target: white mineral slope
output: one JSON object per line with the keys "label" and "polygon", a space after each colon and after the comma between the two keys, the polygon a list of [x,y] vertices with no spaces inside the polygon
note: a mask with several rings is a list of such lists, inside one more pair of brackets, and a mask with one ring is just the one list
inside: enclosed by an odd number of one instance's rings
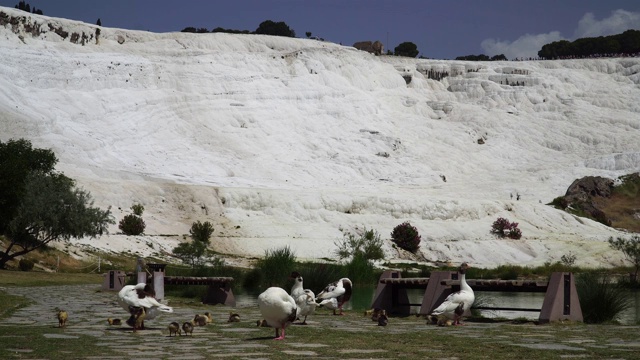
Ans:
{"label": "white mineral slope", "polygon": [[[111,206],[118,221],[135,202],[145,205],[146,235],[131,238],[118,234],[117,224],[111,227],[111,235],[72,241],[68,248],[89,246],[110,251],[128,251],[143,256],[168,254],[197,219],[214,224],[213,249],[249,258],[288,245],[300,259],[334,258],[335,242],[342,239],[342,232],[373,228],[383,236],[388,260],[408,259],[390,246],[389,235],[395,226],[408,220],[423,235],[417,259],[490,267],[505,264],[538,265],[574,253],[580,266],[607,266],[621,264],[623,257],[607,247],[607,238],[626,234],[592,221],[576,217],[544,205],[564,193],[573,180],[590,175],[614,178],[640,169],[640,58],[518,62],[473,62],[377,57],[347,46],[313,40],[251,35],[168,33],[160,34],[103,27],[97,43],[94,25],[0,8],[6,17],[25,16],[15,25],[5,21],[0,29],[0,140],[27,138],[37,147],[51,148],[59,158],[58,168],[92,194],[98,207]],[[522,240],[499,240],[490,234],[491,223],[500,216],[520,224]],[[87,35],[84,45],[70,42],[74,33]],[[64,29],[70,34],[65,39],[50,29]],[[41,33],[28,32],[39,24]],[[447,75],[438,81],[427,77]]]}

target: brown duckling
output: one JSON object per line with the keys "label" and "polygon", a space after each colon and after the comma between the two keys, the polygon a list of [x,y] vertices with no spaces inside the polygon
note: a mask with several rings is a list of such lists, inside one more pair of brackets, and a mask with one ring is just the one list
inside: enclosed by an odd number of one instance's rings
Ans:
{"label": "brown duckling", "polygon": [[107,320],[109,325],[114,325],[118,326],[122,324],[121,319],[117,319],[109,318]]}
{"label": "brown duckling", "polygon": [[192,322],[184,322],[182,326],[182,330],[185,332],[185,336],[189,335],[189,333],[192,337],[193,335],[194,326]]}
{"label": "brown duckling", "polygon": [[57,318],[59,323],[59,327],[65,327],[68,319],[68,314],[66,311],[62,310],[58,310],[57,314]]}
{"label": "brown duckling", "polygon": [[168,327],[169,331],[169,335],[170,337],[175,334],[176,336],[180,335],[181,337],[181,331],[180,324],[177,322],[171,322]]}
{"label": "brown duckling", "polygon": [[202,315],[196,314],[192,322],[193,324],[194,325],[199,326],[203,326],[207,325],[207,317]]}
{"label": "brown duckling", "polygon": [[240,315],[236,313],[230,312],[229,318],[227,322],[240,322]]}

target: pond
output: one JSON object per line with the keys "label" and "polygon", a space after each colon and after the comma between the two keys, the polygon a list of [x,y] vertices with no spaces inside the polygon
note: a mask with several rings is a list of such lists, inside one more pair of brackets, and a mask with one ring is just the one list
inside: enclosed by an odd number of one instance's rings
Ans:
{"label": "pond", "polygon": [[[494,306],[516,308],[541,308],[544,300],[544,293],[506,292],[476,292],[476,296],[481,300],[483,306]],[[345,310],[362,311],[370,308],[375,291],[374,287],[361,287],[354,287],[354,293],[350,302],[345,305]],[[623,312],[618,319],[622,324],[629,325],[640,324],[640,292],[628,292],[631,304],[630,308]],[[537,320],[540,312],[481,310],[482,315],[489,318],[505,318],[510,319],[523,318]],[[244,293],[235,294],[238,307],[248,307],[257,306],[257,294]],[[424,290],[407,290],[410,303],[421,303]],[[417,314],[420,310],[419,306],[411,306],[411,314]]]}

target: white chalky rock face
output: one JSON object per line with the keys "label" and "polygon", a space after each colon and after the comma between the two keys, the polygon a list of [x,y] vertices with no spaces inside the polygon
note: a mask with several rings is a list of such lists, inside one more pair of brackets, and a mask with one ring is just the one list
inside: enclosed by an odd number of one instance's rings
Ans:
{"label": "white chalky rock face", "polygon": [[[385,258],[392,261],[467,262],[477,267],[505,264],[540,265],[572,252],[581,266],[622,265],[622,254],[612,253],[605,240],[624,234],[595,222],[570,215],[545,205],[564,193],[573,180],[589,175],[611,177],[640,171],[639,112],[640,58],[614,58],[564,61],[480,62],[448,61],[377,56],[346,46],[306,39],[225,34],[153,33],[101,27],[99,44],[91,41],[96,25],[32,14],[15,26],[0,26],[0,141],[24,137],[40,148],[52,148],[59,160],[57,168],[94,196],[96,206],[111,208],[118,222],[135,202],[144,205],[145,235],[133,237],[120,236],[116,223],[106,237],[72,240],[68,250],[81,258],[88,247],[162,258],[183,240],[194,221],[210,221],[215,228],[211,246],[218,252],[249,257],[263,257],[265,250],[289,246],[300,260],[335,257],[336,242],[348,232],[376,229],[384,241]],[[416,256],[393,249],[388,237],[394,227],[408,220],[423,236]],[[499,216],[518,223],[524,237],[516,242],[497,239],[490,233],[491,225]],[[84,45],[69,42],[73,33],[90,36]],[[24,30],[37,21],[43,31],[34,35]],[[19,9],[0,8],[7,16],[19,16]],[[65,39],[48,26],[68,32]],[[412,75],[408,85],[402,75]],[[521,200],[509,198],[519,192]]]}

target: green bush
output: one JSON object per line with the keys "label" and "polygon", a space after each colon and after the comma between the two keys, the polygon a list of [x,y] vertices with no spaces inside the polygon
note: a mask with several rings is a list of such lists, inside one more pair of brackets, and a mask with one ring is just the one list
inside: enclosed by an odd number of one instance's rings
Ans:
{"label": "green bush", "polygon": [[294,253],[288,245],[282,248],[265,251],[265,256],[257,262],[256,267],[261,272],[261,283],[264,287],[277,286],[287,288],[289,276],[295,269],[296,258]]}
{"label": "green bush", "polygon": [[131,209],[135,215],[139,216],[143,216],[142,215],[144,211],[144,206],[140,204],[135,204],[131,206]]}
{"label": "green bush", "polygon": [[364,257],[367,261],[374,260],[379,260],[384,258],[384,252],[382,249],[383,242],[378,232],[374,230],[367,230],[365,227],[363,235],[358,236],[348,232],[345,232],[342,240],[335,243],[337,248],[336,253],[340,259],[352,258],[358,256]]}
{"label": "green bush", "polygon": [[194,241],[199,241],[209,245],[210,238],[214,231],[214,229],[211,223],[207,221],[203,223],[198,221],[193,223],[189,231],[190,235]]}
{"label": "green bush", "polygon": [[551,203],[548,205],[551,205],[558,209],[562,209],[563,210],[567,208],[569,204],[568,203],[568,202],[564,196],[560,196],[553,199]]}
{"label": "green bush", "polygon": [[143,234],[145,229],[146,225],[143,219],[139,216],[133,214],[129,214],[124,216],[124,218],[120,221],[118,226],[121,231],[126,235],[138,235]]}
{"label": "green bush", "polygon": [[608,276],[592,272],[579,274],[576,279],[576,286],[584,321],[586,323],[601,323],[613,321],[624,311],[630,306],[630,301],[624,288],[615,283],[611,282]]}
{"label": "green bush", "polygon": [[392,241],[399,247],[408,251],[414,253],[418,250],[421,239],[417,229],[408,222],[404,222],[394,228],[391,234]]}
{"label": "green bush", "polygon": [[34,267],[34,262],[30,260],[26,259],[20,259],[19,263],[19,267],[21,271],[31,271]]}

